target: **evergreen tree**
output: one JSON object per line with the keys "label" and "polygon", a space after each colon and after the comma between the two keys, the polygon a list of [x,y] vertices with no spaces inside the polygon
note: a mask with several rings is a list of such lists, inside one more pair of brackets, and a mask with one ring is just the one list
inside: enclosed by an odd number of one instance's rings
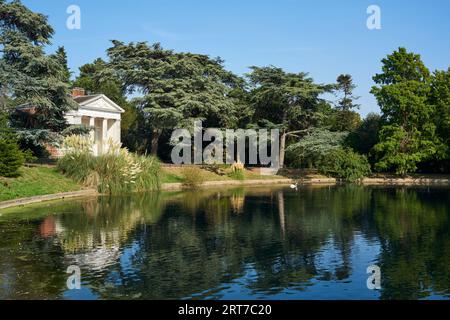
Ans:
{"label": "evergreen tree", "polygon": [[63,46],[59,46],[55,54],[64,70],[64,76],[65,82],[70,83],[71,72],[68,66],[68,60],[66,51],[64,47]]}
{"label": "evergreen tree", "polygon": [[[108,51],[110,72],[116,75],[121,81],[123,87],[127,89],[130,94],[135,92],[141,95],[133,100],[145,117],[147,124],[151,129],[151,154],[157,154],[160,137],[165,129],[184,128],[191,128],[194,120],[204,120],[204,126],[211,127],[231,128],[236,126],[238,105],[237,100],[234,96],[236,88],[243,85],[243,81],[223,68],[223,62],[220,58],[212,59],[205,55],[189,53],[176,53],[170,50],[164,50],[159,43],[151,45],[142,42],[126,44],[119,41],[113,41],[113,46]],[[109,77],[108,72],[104,72],[104,76]]]}
{"label": "evergreen tree", "polygon": [[0,0],[0,45],[2,49],[0,57],[0,90],[17,105],[25,103],[34,108],[35,113],[33,121],[29,121],[24,117],[14,117],[13,121],[21,138],[30,144],[39,145],[45,142],[53,142],[57,140],[58,134],[68,126],[63,113],[78,107],[70,97],[68,80],[67,67],[64,62],[63,50],[59,50],[57,54],[45,54],[45,46],[50,44],[50,40],[53,34],[53,30],[44,15],[32,12],[19,1],[10,1]]}
{"label": "evergreen tree", "polygon": [[19,175],[19,169],[23,164],[24,160],[24,156],[19,148],[16,135],[13,132],[8,125],[7,118],[3,115],[4,116],[0,116],[0,176],[5,177],[15,177]]}
{"label": "evergreen tree", "polygon": [[288,137],[298,137],[305,133],[320,121],[320,114],[319,109],[323,100],[319,99],[320,94],[331,90],[331,86],[327,86],[314,83],[313,79],[309,77],[307,73],[288,73],[280,68],[271,67],[251,67],[252,71],[248,76],[252,86],[251,99],[252,104],[255,110],[255,122],[266,127],[273,128],[278,128],[280,131],[280,167],[284,167],[285,157],[286,141]]}
{"label": "evergreen tree", "polygon": [[342,74],[337,78],[336,91],[341,94],[341,96],[336,105],[335,115],[334,119],[333,129],[339,131],[353,131],[360,125],[361,121],[360,115],[353,109],[357,109],[361,106],[354,102],[360,98],[352,94],[357,85],[354,84],[352,76],[348,74]]}
{"label": "evergreen tree", "polygon": [[342,147],[347,134],[346,132],[334,132],[324,129],[318,128],[314,128],[299,141],[291,144],[286,149],[287,157],[291,166],[298,168],[319,168],[326,157],[332,152]]}
{"label": "evergreen tree", "polygon": [[342,74],[337,78],[337,82],[336,89],[344,95],[341,98],[338,102],[337,107],[339,110],[348,111],[359,108],[360,104],[355,104],[355,100],[359,99],[359,97],[353,95],[353,91],[357,86],[354,84],[352,76],[348,74]]}

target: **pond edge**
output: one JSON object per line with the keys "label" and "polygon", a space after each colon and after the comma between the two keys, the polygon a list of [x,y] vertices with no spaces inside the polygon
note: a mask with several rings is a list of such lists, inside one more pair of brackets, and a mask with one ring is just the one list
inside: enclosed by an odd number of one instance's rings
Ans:
{"label": "pond edge", "polygon": [[[334,178],[314,178],[310,179],[302,179],[298,180],[292,179],[278,179],[256,180],[242,180],[208,181],[201,184],[198,188],[239,186],[286,185],[290,185],[297,182],[302,185],[334,185],[340,182]],[[101,194],[97,190],[91,189],[84,190],[37,196],[16,199],[0,202],[0,210],[13,207],[24,206],[30,204],[63,199],[90,196],[97,196]],[[419,178],[364,178],[361,182],[362,185],[445,185],[450,185],[450,178],[426,178],[423,177]],[[168,191],[188,189],[183,183],[165,183],[161,185],[160,191]]]}

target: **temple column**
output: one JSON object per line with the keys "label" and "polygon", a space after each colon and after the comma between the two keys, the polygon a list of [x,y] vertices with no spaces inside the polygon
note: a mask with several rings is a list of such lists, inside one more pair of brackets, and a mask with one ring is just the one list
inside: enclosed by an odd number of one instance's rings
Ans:
{"label": "temple column", "polygon": [[98,151],[98,148],[97,143],[98,143],[95,138],[95,118],[93,117],[89,117],[90,139],[92,143],[92,151],[94,155],[97,155]]}
{"label": "temple column", "polygon": [[108,119],[104,118],[103,117],[102,124],[102,133],[101,131],[102,139],[102,152],[105,153],[107,152],[109,146],[108,145]]}
{"label": "temple column", "polygon": [[116,140],[119,144],[121,141],[121,120],[115,120],[115,125],[114,123],[115,129]]}

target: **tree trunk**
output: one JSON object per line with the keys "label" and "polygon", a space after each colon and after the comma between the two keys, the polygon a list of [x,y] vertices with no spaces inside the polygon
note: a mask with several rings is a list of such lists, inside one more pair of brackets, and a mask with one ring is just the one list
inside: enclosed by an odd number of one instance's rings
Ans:
{"label": "tree trunk", "polygon": [[284,168],[285,155],[286,139],[286,133],[284,130],[281,136],[280,143],[280,150],[279,165],[280,169]]}
{"label": "tree trunk", "polygon": [[151,141],[151,155],[153,156],[157,156],[158,150],[158,145],[160,136],[162,132],[160,129],[154,129],[152,130]]}

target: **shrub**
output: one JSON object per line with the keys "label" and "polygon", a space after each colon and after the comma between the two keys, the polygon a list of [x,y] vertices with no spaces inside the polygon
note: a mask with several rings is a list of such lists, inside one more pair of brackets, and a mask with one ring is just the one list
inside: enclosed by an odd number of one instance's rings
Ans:
{"label": "shrub", "polygon": [[6,140],[0,139],[0,176],[7,177],[15,177],[19,175],[19,168],[24,164],[24,158],[22,153],[17,143],[13,140]]}
{"label": "shrub", "polygon": [[27,163],[31,163],[35,162],[38,158],[33,154],[32,150],[28,149],[24,151],[23,150],[24,161]]}
{"label": "shrub", "polygon": [[19,175],[19,168],[23,165],[24,161],[24,156],[18,145],[16,136],[8,126],[6,118],[0,118],[0,176],[7,177],[15,177]]}
{"label": "shrub", "polygon": [[183,184],[188,187],[193,188],[198,188],[204,181],[204,176],[202,171],[199,167],[195,166],[184,166],[181,171],[181,172],[183,176],[184,180]]}
{"label": "shrub", "polygon": [[325,157],[319,170],[323,174],[332,176],[347,182],[355,182],[370,174],[371,172],[369,162],[365,156],[358,154],[351,149],[347,148],[343,149],[341,148],[331,152]]}

